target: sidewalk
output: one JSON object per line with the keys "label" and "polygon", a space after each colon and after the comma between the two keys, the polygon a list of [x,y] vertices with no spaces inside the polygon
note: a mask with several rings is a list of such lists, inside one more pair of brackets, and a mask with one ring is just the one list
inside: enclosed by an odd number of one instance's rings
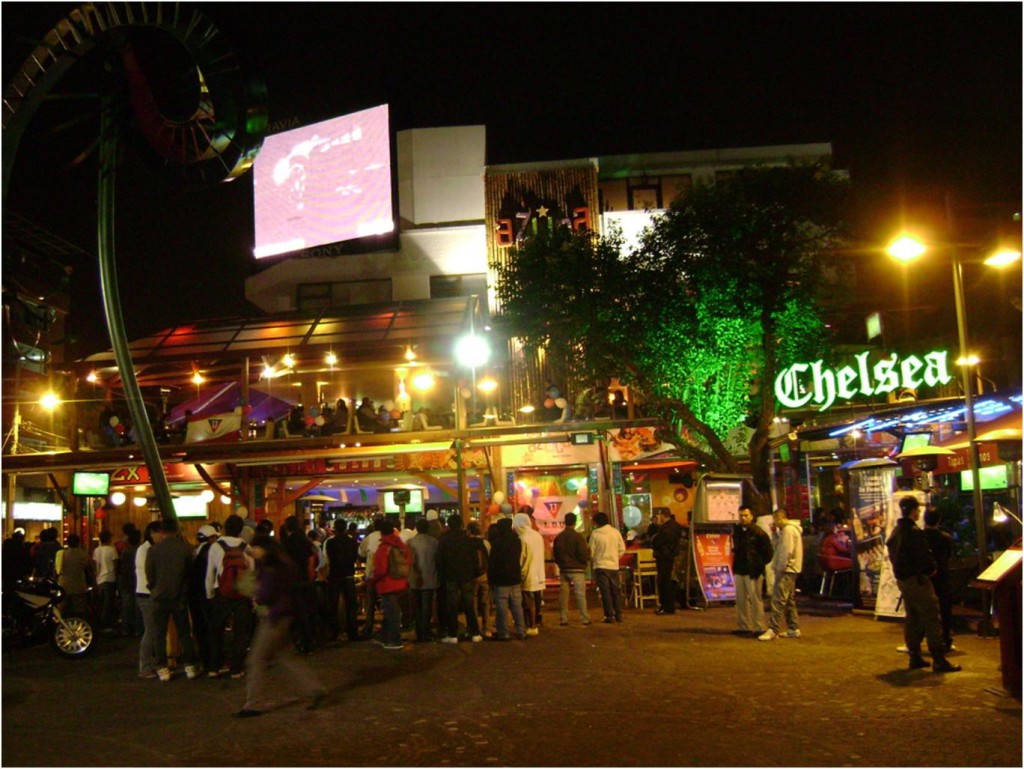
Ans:
{"label": "sidewalk", "polygon": [[242,705],[245,680],[176,678],[168,684],[136,677],[137,643],[127,639],[104,641],[88,659],[66,663],[42,645],[3,658],[3,766],[1013,766],[1022,763],[1020,702],[991,692],[1000,688],[999,641],[962,633],[950,658],[965,667],[962,673],[907,672],[900,623],[833,611],[813,601],[805,603],[800,638],[761,642],[732,635],[734,611],[726,606],[656,617],[652,609],[627,611],[624,624],[581,626],[575,613],[569,627],[558,627],[557,599],[547,595],[542,633],[524,642],[407,645],[403,651],[387,651],[369,642],[322,649],[306,658],[330,692],[322,708],[312,711],[283,693],[281,706],[258,718],[239,721],[229,716]]}

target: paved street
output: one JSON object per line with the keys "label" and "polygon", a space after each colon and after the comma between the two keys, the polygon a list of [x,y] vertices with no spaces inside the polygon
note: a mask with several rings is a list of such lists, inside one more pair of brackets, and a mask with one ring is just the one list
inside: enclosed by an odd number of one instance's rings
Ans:
{"label": "paved street", "polygon": [[628,611],[624,624],[558,627],[556,597],[548,594],[542,634],[525,642],[414,645],[390,652],[368,642],[319,650],[307,658],[330,692],[322,708],[311,712],[284,694],[279,709],[242,722],[229,716],[242,705],[245,681],[177,678],[166,684],[136,676],[136,644],[126,638],[104,642],[89,659],[66,663],[44,645],[6,655],[3,661],[3,766],[1022,766],[1021,703],[987,690],[1000,687],[998,641],[962,633],[951,656],[965,671],[948,675],[906,670],[901,624],[861,615],[831,614],[812,601],[804,601],[803,638],[764,643],[731,635],[733,611],[725,606],[658,618],[651,609]]}

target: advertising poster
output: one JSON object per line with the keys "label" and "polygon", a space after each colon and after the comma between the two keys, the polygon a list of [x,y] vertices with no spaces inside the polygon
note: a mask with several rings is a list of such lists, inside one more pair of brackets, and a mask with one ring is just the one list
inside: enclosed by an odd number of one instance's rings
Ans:
{"label": "advertising poster", "polygon": [[696,558],[696,572],[705,595],[708,601],[734,601],[736,597],[735,584],[732,569],[732,545],[731,534],[726,531],[710,532],[712,531],[696,532],[694,546]]}
{"label": "advertising poster", "polygon": [[[883,556],[880,572],[874,612],[876,616],[897,617],[905,617],[905,611],[900,600],[901,596],[892,568],[887,549],[883,546]],[[894,528],[899,514],[899,500],[907,496],[916,497],[923,508],[926,503],[925,495],[918,491],[910,491],[893,493],[886,518],[883,538],[883,542],[887,541]],[[923,528],[923,515],[918,525]]]}
{"label": "advertising poster", "polygon": [[885,546],[886,528],[891,515],[891,499],[895,478],[895,469],[889,466],[850,471],[851,524],[856,544],[856,554],[859,570],[859,597],[863,607],[872,608],[876,605],[882,571],[888,562]]}

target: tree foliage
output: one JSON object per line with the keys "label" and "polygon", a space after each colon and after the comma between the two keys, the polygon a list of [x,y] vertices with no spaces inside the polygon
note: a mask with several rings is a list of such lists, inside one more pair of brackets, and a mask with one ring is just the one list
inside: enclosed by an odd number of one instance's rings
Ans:
{"label": "tree foliage", "polygon": [[767,442],[775,414],[773,380],[781,367],[822,354],[828,336],[815,305],[821,286],[821,262],[840,244],[843,233],[841,218],[847,187],[845,181],[817,166],[741,169],[730,179],[711,185],[698,185],[657,220],[634,251],[625,254],[617,232],[602,238],[560,230],[525,241],[498,272],[497,291],[509,332],[564,359],[581,378],[625,376],[649,412],[660,415],[671,440],[710,467],[731,472],[740,469],[722,440],[744,421],[755,429],[748,447],[756,488],[768,490]]}

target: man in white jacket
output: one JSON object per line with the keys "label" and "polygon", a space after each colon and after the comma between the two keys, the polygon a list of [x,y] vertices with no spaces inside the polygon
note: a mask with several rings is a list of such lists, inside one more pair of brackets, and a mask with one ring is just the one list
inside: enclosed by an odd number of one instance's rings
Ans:
{"label": "man in white jacket", "polygon": [[534,529],[530,517],[524,513],[517,513],[513,518],[513,528],[520,538],[522,543],[524,562],[522,569],[523,578],[522,587],[524,614],[527,636],[538,636],[541,622],[541,609],[543,593],[546,584],[544,544],[542,535]]}
{"label": "man in white jacket", "polygon": [[784,616],[788,629],[785,636],[792,638],[800,638],[799,621],[795,598],[796,580],[802,569],[803,556],[802,532],[798,521],[789,520],[785,509],[779,508],[773,514],[773,525],[775,530],[773,538],[774,555],[771,564],[771,569],[774,575],[774,583],[771,600],[771,613],[768,630],[757,638],[761,641],[771,641],[780,636],[781,622]]}
{"label": "man in white jacket", "polygon": [[596,528],[592,531],[589,544],[596,582],[601,596],[604,614],[603,623],[622,622],[623,600],[619,587],[619,561],[626,551],[625,544],[620,532],[609,524],[609,519],[606,513],[600,512],[594,515],[593,522]]}

